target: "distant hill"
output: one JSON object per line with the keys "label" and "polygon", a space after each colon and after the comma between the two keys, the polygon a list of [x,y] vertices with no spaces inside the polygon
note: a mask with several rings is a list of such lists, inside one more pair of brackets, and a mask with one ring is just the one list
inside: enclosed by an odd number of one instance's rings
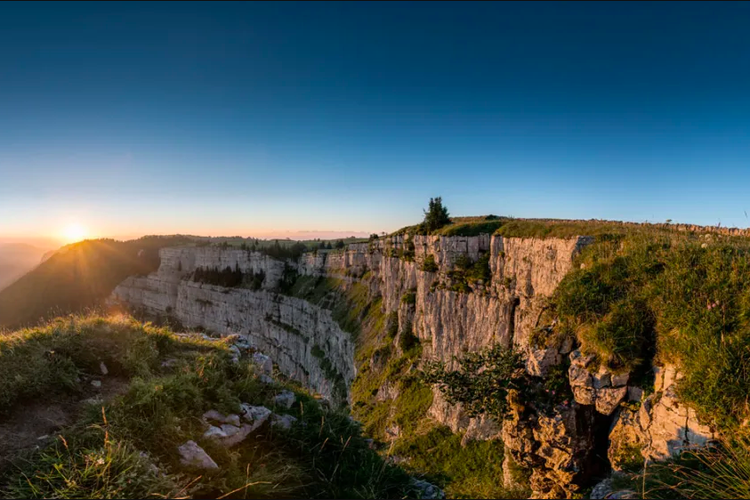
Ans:
{"label": "distant hill", "polygon": [[112,240],[90,240],[66,246],[55,252],[40,263],[44,250],[38,253],[31,271],[0,291],[0,326],[9,328],[36,324],[42,319],[61,314],[66,314],[101,305],[117,284],[130,275],[139,274],[144,275],[156,270],[159,264],[158,250],[163,247],[190,244],[193,240],[180,236],[149,236],[135,240],[123,242]]}
{"label": "distant hill", "polygon": [[47,248],[41,248],[23,243],[6,243],[0,245],[0,290],[6,287],[39,264],[48,250]]}

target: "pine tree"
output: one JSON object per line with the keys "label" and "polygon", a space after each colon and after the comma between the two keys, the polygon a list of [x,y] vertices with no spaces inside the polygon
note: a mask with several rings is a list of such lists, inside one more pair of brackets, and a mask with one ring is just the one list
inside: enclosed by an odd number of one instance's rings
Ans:
{"label": "pine tree", "polygon": [[430,198],[428,210],[424,211],[425,218],[423,223],[428,232],[435,231],[448,224],[451,222],[447,208],[443,206],[441,197],[437,197],[435,198]]}

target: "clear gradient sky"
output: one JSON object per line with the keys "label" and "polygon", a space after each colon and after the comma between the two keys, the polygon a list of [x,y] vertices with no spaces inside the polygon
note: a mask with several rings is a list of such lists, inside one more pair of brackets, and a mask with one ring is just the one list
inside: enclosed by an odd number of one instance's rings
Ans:
{"label": "clear gradient sky", "polygon": [[441,195],[452,214],[665,221],[747,227],[750,203],[750,4],[644,3],[356,3],[0,3],[0,236],[51,236],[73,221],[87,226],[93,236],[133,236],[156,233],[253,235],[295,230],[383,231],[418,222],[430,196]]}

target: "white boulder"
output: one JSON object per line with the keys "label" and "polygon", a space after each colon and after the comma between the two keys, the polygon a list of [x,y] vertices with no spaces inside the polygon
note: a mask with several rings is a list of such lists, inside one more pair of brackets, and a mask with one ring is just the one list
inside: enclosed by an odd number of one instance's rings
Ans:
{"label": "white boulder", "polygon": [[293,405],[296,400],[296,396],[293,392],[288,390],[284,390],[279,394],[275,396],[274,401],[275,405],[288,409]]}
{"label": "white boulder", "polygon": [[190,440],[184,444],[177,448],[181,456],[181,464],[185,466],[211,470],[216,470],[219,468],[215,461],[199,446],[194,441]]}

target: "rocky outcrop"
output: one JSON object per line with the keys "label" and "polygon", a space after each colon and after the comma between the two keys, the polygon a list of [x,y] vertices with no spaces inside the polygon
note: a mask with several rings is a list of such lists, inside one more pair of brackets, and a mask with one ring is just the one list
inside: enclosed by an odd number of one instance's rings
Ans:
{"label": "rocky outcrop", "polygon": [[675,366],[655,367],[656,374],[654,392],[642,401],[640,407],[637,411],[627,408],[620,409],[610,434],[611,445],[608,451],[610,461],[614,470],[620,470],[636,460],[635,451],[639,452],[643,460],[653,461],[664,460],[675,456],[685,449],[705,446],[715,435],[709,426],[700,423],[694,410],[681,403],[676,394],[677,382],[681,376]]}
{"label": "rocky outcrop", "polygon": [[285,390],[280,393],[274,397],[274,404],[287,409],[291,408],[295,401],[296,401],[296,397],[294,393],[287,390]]}
{"label": "rocky outcrop", "polygon": [[598,441],[598,430],[601,426],[592,407],[574,404],[567,406],[557,406],[550,415],[541,414],[533,411],[518,398],[517,394],[511,392],[509,399],[512,409],[510,417],[503,422],[502,437],[506,452],[510,454],[514,462],[531,471],[529,482],[532,492],[531,498],[565,498],[577,494],[583,484],[596,474],[602,472],[603,461],[598,457],[602,443]]}
{"label": "rocky outcrop", "polygon": [[627,384],[629,377],[629,373],[613,374],[602,368],[592,374],[589,368],[594,360],[594,355],[584,356],[578,349],[570,354],[569,380],[576,402],[585,405],[594,405],[597,411],[605,415],[611,415],[628,394]]}

